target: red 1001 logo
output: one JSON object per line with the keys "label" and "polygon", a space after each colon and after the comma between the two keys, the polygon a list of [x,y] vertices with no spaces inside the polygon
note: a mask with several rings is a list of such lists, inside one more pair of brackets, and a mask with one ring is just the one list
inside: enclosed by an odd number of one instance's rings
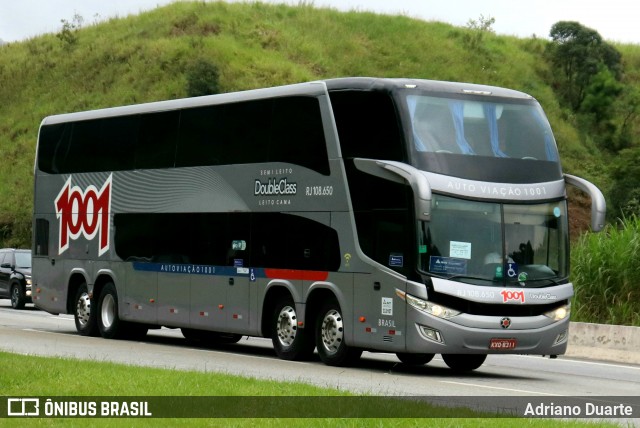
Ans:
{"label": "red 1001 logo", "polygon": [[109,216],[111,200],[112,173],[99,190],[91,184],[83,191],[77,186],[71,186],[72,177],[70,176],[55,200],[56,215],[59,220],[59,255],[69,248],[70,240],[75,240],[82,234],[87,240],[91,240],[99,233],[99,256],[109,250],[109,234],[110,220]]}
{"label": "red 1001 logo", "polygon": [[519,291],[503,290],[499,293],[501,294],[503,298],[503,302],[505,303],[512,300],[520,301],[521,303],[525,303],[525,295],[524,291]]}

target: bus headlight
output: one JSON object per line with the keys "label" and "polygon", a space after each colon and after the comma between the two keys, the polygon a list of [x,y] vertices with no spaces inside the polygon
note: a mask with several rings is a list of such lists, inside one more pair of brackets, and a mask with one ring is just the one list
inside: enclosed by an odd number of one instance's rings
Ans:
{"label": "bus headlight", "polygon": [[407,302],[411,306],[422,312],[441,318],[446,319],[453,317],[460,314],[460,312],[439,304],[437,304],[424,300],[398,290],[397,289],[396,294]]}
{"label": "bus headlight", "polygon": [[571,305],[570,306],[570,303],[567,304],[559,307],[552,310],[548,312],[544,313],[545,316],[555,321],[559,321],[569,317]]}

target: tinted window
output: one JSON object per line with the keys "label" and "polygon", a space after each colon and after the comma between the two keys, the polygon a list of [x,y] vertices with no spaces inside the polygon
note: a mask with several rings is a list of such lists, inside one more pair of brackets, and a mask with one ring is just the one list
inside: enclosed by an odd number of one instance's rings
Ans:
{"label": "tinted window", "polygon": [[44,219],[36,219],[35,238],[35,255],[45,256],[49,254],[49,221]]}
{"label": "tinted window", "polygon": [[310,270],[338,270],[340,263],[340,255],[338,237],[334,229],[308,219],[292,215],[276,213],[197,213],[177,214],[118,214],[114,215],[116,252],[121,259],[129,261],[144,261],[164,263],[189,263],[228,266],[247,266]]}
{"label": "tinted window", "polygon": [[404,159],[403,152],[403,144],[394,105],[389,95],[381,92],[355,91],[332,92],[330,96],[341,145],[342,157],[347,158],[366,158],[401,161]]}
{"label": "tinted window", "polygon": [[160,168],[173,167],[175,151],[179,111],[139,115],[115,117],[44,126],[41,130],[39,142],[38,165],[41,170],[50,173],[72,173],[96,171],[108,171],[127,170],[137,168]]}
{"label": "tinted window", "polygon": [[50,173],[67,173],[139,169],[275,162],[293,163],[329,175],[329,166],[319,103],[314,97],[286,97],[137,115],[99,119],[43,126],[39,138],[38,166],[41,170]]}
{"label": "tinted window", "polygon": [[72,126],[71,124],[56,124],[41,127],[39,136],[38,149],[38,155],[37,159],[39,169],[49,173],[62,173],[60,162],[64,159],[69,148],[69,136]]}
{"label": "tinted window", "polygon": [[277,162],[295,163],[326,175],[330,174],[323,128],[318,100],[310,97],[287,97],[280,98],[204,107],[183,110],[180,125],[180,134],[176,166],[191,166]]}
{"label": "tinted window", "polygon": [[[409,214],[413,208],[411,189],[408,185],[394,182],[370,175],[358,170],[354,165],[353,161],[347,160],[345,164],[360,247],[365,254],[380,263],[408,276],[414,274],[415,270],[411,269],[414,255],[413,244],[414,228]],[[387,195],[383,198],[370,197],[371,189],[375,189],[380,194]]]}
{"label": "tinted window", "polygon": [[166,168],[174,166],[179,119],[180,115],[179,111],[169,111],[160,113],[148,114],[139,116],[139,131],[137,141],[135,147],[135,169]]}
{"label": "tinted window", "polygon": [[73,124],[69,148],[65,161],[65,169],[70,172],[93,171],[107,171],[133,168],[134,164],[131,149],[135,147],[137,130],[137,121],[130,117],[117,117],[96,120],[77,122]]}
{"label": "tinted window", "polygon": [[218,123],[223,122],[224,110],[224,106],[212,106],[208,107],[195,108],[184,110],[181,115],[181,122],[178,148],[176,158],[176,166],[183,167],[205,165],[215,165],[224,164],[222,152],[225,147],[229,145],[229,141],[225,141],[223,135],[218,128]]}
{"label": "tinted window", "polygon": [[338,269],[340,264],[340,256],[338,236],[335,230],[327,226],[299,216],[276,213],[266,213],[262,214],[254,214],[252,220],[252,266],[290,269],[313,270],[325,270],[334,271]]}
{"label": "tinted window", "polygon": [[184,110],[182,114],[180,133],[180,140],[177,158],[177,166],[197,166],[264,162],[268,162],[268,147],[272,101],[267,100],[190,109]]}
{"label": "tinted window", "polygon": [[274,105],[268,157],[270,161],[286,162],[301,165],[321,173],[328,175],[329,170],[326,147],[321,116],[318,101],[314,98],[295,97],[297,98],[282,98],[274,100]]}

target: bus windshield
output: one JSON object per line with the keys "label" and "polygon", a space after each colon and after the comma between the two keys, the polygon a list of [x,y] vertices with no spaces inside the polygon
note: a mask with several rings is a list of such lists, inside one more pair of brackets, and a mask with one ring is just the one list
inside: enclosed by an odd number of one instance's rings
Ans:
{"label": "bus windshield", "polygon": [[566,281],[568,272],[568,249],[567,210],[565,201],[528,205],[515,205],[469,201],[434,194],[431,222],[419,222],[419,269],[426,274],[478,285],[491,285],[502,286],[509,283],[516,283],[520,286],[543,287]]}
{"label": "bus windshield", "polygon": [[[556,144],[549,124],[539,104],[534,99],[495,99],[486,97],[466,99],[438,97],[423,95],[407,95],[406,99],[412,140],[410,155],[412,165],[420,169],[452,176],[483,181],[502,182],[527,182],[540,182],[562,179]],[[527,174],[522,173],[522,169],[528,169]]]}

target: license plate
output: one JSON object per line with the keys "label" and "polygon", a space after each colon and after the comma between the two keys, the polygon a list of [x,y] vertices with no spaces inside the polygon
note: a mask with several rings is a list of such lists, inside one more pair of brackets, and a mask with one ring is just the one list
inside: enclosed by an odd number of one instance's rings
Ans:
{"label": "license plate", "polygon": [[490,340],[489,349],[492,350],[511,350],[517,348],[517,339],[508,339],[494,338]]}

